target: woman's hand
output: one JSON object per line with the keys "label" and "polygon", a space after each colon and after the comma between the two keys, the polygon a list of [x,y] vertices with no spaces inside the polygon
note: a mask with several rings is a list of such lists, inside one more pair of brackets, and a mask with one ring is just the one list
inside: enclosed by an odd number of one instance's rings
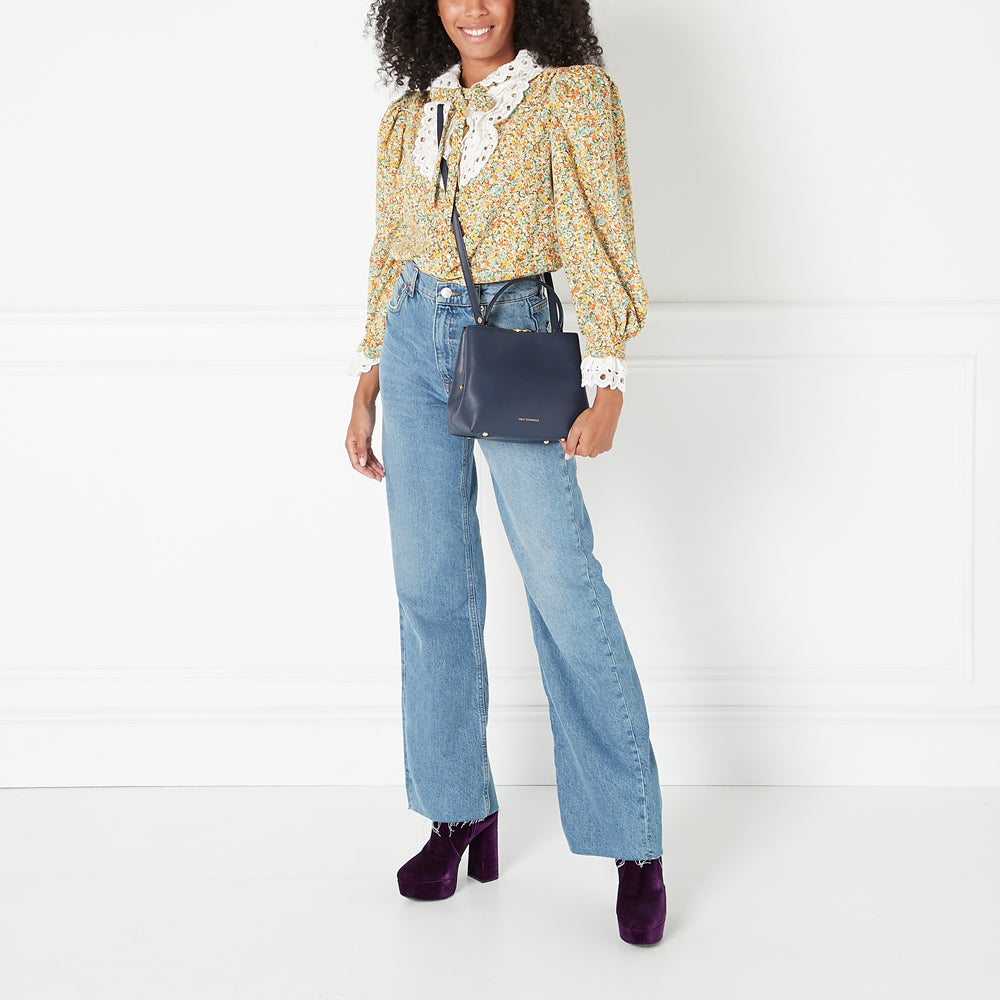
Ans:
{"label": "woman's hand", "polygon": [[575,456],[584,457],[595,457],[611,449],[623,402],[622,390],[603,387],[597,389],[593,404],[581,413],[572,426],[566,439],[561,441],[567,460]]}
{"label": "woman's hand", "polygon": [[345,446],[352,465],[355,470],[368,478],[381,482],[385,475],[383,467],[371,447],[372,437],[376,414],[375,401],[379,391],[379,367],[376,365],[368,372],[361,375],[354,397],[352,414],[347,433]]}

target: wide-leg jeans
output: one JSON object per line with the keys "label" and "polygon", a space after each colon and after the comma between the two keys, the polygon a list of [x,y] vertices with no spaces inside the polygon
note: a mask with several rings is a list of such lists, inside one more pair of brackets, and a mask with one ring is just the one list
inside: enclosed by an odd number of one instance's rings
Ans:
{"label": "wide-leg jeans", "polygon": [[[447,433],[446,403],[462,329],[473,322],[465,283],[439,280],[408,262],[395,286],[388,311],[380,364],[383,428],[382,446],[394,568],[400,615],[405,782],[410,808],[436,822],[478,821],[499,807],[487,750],[488,684],[483,638],[486,593],[472,440]],[[642,689],[600,565],[594,555],[591,524],[576,477],[576,459],[566,460],[560,444],[478,441],[489,466],[501,519],[523,579],[552,727],[560,816],[569,847],[574,853],[639,860],[661,856],[661,797]],[[537,280],[528,277],[505,291],[491,318],[491,325],[547,332],[549,323],[548,302]],[[480,292],[490,302],[500,284],[486,284]]]}

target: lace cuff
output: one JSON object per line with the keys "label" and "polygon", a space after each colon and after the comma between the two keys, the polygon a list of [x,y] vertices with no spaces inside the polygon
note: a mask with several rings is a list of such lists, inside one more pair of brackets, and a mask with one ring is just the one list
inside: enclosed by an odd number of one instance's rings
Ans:
{"label": "lace cuff", "polygon": [[379,356],[373,359],[367,357],[361,350],[357,350],[348,365],[348,376],[356,377],[368,372],[374,367],[379,364]]}
{"label": "lace cuff", "polygon": [[627,362],[624,358],[587,356],[582,359],[581,368],[582,380],[580,384],[584,387],[606,387],[620,390],[624,392],[627,373]]}

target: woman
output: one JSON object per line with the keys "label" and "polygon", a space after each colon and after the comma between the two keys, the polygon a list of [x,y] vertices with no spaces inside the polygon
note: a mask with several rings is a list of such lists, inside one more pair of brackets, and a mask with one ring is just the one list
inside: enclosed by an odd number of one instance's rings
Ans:
{"label": "woman", "polygon": [[[625,391],[625,343],[641,329],[648,299],[636,262],[623,115],[615,85],[604,71],[586,0],[376,0],[368,20],[378,43],[383,76],[408,91],[390,105],[379,131],[376,235],[371,257],[367,327],[357,360],[360,375],[345,445],[355,470],[386,485],[401,632],[405,777],[409,807],[433,821],[429,842],[397,872],[401,894],[416,899],[442,899],[454,894],[461,855],[469,849],[469,875],[483,882],[497,878],[497,797],[486,747],[488,692],[483,643],[485,584],[476,507],[477,482],[471,440],[448,435],[445,407],[461,330],[474,322],[449,219],[455,191],[473,273],[486,303],[508,279],[524,278],[502,295],[491,325],[542,332],[549,328],[548,302],[536,275],[565,266],[587,352],[582,365],[582,383],[595,388],[594,400],[559,444],[479,441],[490,468],[503,525],[522,574],[552,723],[561,820],[571,852],[615,858],[618,868],[617,916],[624,941],[649,945],[661,940],[665,918],[659,785],[641,686],[593,547],[591,526],[577,482],[574,458],[597,456],[611,448]],[[376,400],[383,398],[383,466],[371,448]],[[439,147],[437,132],[438,105],[444,105],[446,125]]]}

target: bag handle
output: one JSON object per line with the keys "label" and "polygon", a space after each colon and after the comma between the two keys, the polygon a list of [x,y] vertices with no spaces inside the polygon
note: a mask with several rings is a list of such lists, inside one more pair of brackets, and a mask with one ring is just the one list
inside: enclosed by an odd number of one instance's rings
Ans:
{"label": "bag handle", "polygon": [[[451,224],[467,290],[469,295],[470,303],[477,325],[486,325],[493,308],[501,294],[507,287],[524,278],[515,278],[505,283],[494,296],[488,307],[484,310],[469,262],[462,228],[457,209],[458,184],[457,182],[452,207]],[[555,291],[551,274],[546,271],[540,284],[548,296],[552,321],[555,333],[562,333],[564,313],[561,301]],[[439,102],[437,108],[437,142],[440,151],[444,127],[444,104]],[[445,187],[447,189],[449,168],[443,154],[440,163],[440,174]]]}
{"label": "bag handle", "polygon": [[[547,271],[538,283],[540,288],[548,294],[550,309],[550,317],[554,333],[563,333],[563,323],[564,317],[562,303],[552,284],[551,274]],[[524,280],[523,278],[516,278],[504,283],[495,294],[486,310],[483,320],[483,325],[488,325],[489,319],[493,309],[503,292],[510,286]]]}

